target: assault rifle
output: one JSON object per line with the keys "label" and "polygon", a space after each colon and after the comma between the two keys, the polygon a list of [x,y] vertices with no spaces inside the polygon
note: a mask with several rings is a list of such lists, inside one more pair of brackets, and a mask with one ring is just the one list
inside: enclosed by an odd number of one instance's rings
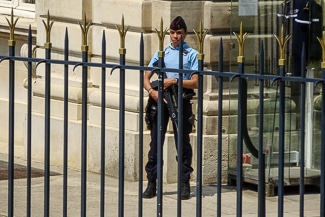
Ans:
{"label": "assault rifle", "polygon": [[[178,95],[176,85],[172,85],[167,89],[163,91],[163,97],[166,98],[169,115],[178,130],[178,105],[177,107],[178,99]],[[183,88],[183,99],[191,100],[195,93],[193,89],[189,89]],[[158,80],[156,80],[151,82],[151,87],[156,90],[158,90]],[[194,125],[194,119],[195,121],[194,114],[189,120],[192,125]],[[153,63],[153,66],[156,67],[158,66],[158,61],[157,61]],[[148,122],[147,125],[151,125],[150,124],[149,118],[146,118]],[[150,105],[147,107],[150,108]],[[153,116],[155,115],[150,115]]]}
{"label": "assault rifle", "polygon": [[[177,97],[177,92],[174,84],[167,89],[163,91],[163,97],[166,98],[169,115],[171,119],[174,123],[175,124],[177,129],[178,129],[178,109],[177,102],[178,104]],[[158,80],[154,80],[156,81],[151,82],[151,87],[156,90],[158,89]]]}
{"label": "assault rifle", "polygon": [[[167,89],[163,91],[163,97],[166,99],[169,115],[171,119],[174,123],[177,129],[178,129],[178,94],[176,85],[172,85]],[[183,88],[183,93],[182,97],[184,100],[188,100],[192,99],[195,94],[194,90],[192,89]],[[158,90],[158,80],[154,80],[156,81],[151,82],[151,87],[156,90]],[[194,114],[191,118],[190,116],[189,122],[193,125],[194,125],[194,119],[195,121]]]}

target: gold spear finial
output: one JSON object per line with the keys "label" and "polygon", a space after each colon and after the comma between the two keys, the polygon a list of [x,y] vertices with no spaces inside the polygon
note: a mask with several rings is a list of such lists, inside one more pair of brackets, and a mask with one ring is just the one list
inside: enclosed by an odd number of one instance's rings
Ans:
{"label": "gold spear finial", "polygon": [[120,46],[119,53],[121,54],[125,54],[126,52],[125,46],[125,42],[126,34],[129,28],[128,25],[125,29],[124,20],[124,15],[122,15],[122,22],[121,26],[116,25],[117,30],[118,29],[120,36]]}
{"label": "gold spear finial", "polygon": [[287,35],[285,38],[284,33],[284,26],[282,23],[280,34],[280,39],[278,36],[274,35],[274,36],[276,39],[278,43],[280,49],[280,53],[279,64],[280,66],[284,66],[285,64],[285,48],[288,42],[291,37],[291,35]]}
{"label": "gold spear finial", "polygon": [[92,24],[92,22],[90,21],[87,22],[86,16],[86,12],[84,15],[83,24],[79,22],[80,28],[81,26],[82,34],[82,44],[81,48],[82,52],[87,52],[88,50],[87,38],[89,29]]}
{"label": "gold spear finial", "polygon": [[324,33],[323,31],[323,37],[322,39],[318,37],[316,37],[320,44],[322,49],[322,57],[321,68],[324,69],[325,67],[325,44],[324,37],[325,39]]}
{"label": "gold spear finial", "polygon": [[15,28],[16,25],[19,18],[16,18],[16,20],[14,20],[13,9],[12,7],[11,14],[10,22],[7,17],[6,19],[9,26],[10,35],[8,43],[9,46],[15,46],[14,34]]}
{"label": "gold spear finial", "polygon": [[46,30],[46,42],[44,46],[44,47],[49,49],[50,47],[51,49],[50,35],[52,27],[54,22],[49,20],[51,20],[50,14],[48,9],[47,17],[47,21],[46,24],[44,20],[42,20],[42,21]]}
{"label": "gold spear finial", "polygon": [[240,28],[240,34],[238,35],[234,32],[232,33],[236,36],[239,47],[239,54],[237,58],[237,62],[242,62],[240,63],[244,62],[244,48],[245,40],[247,39],[248,35],[248,33],[243,34],[242,26],[242,22],[241,21]]}
{"label": "gold spear finial", "polygon": [[200,22],[200,29],[198,33],[194,28],[193,30],[196,35],[199,42],[199,51],[198,58],[199,60],[203,60],[204,58],[203,50],[204,40],[209,30],[204,30],[203,32],[203,30],[202,19]]}
{"label": "gold spear finial", "polygon": [[159,48],[158,57],[163,57],[164,55],[163,48],[164,44],[164,40],[165,36],[166,35],[168,30],[167,27],[164,31],[163,28],[163,19],[161,18],[160,26],[160,30],[159,32],[156,28],[155,30],[158,36],[159,40]]}

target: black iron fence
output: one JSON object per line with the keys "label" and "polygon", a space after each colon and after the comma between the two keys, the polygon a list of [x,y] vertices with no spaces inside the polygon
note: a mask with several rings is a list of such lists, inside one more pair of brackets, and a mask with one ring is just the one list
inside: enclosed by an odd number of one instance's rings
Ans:
{"label": "black iron fence", "polygon": [[[120,62],[116,64],[107,64],[106,59],[106,37],[104,31],[102,37],[102,46],[101,63],[93,63],[88,61],[88,55],[87,34],[90,24],[86,22],[81,26],[85,36],[83,41],[81,61],[69,61],[69,38],[67,29],[65,37],[64,60],[51,59],[51,43],[48,39],[44,46],[45,52],[45,58],[33,58],[32,53],[32,35],[30,29],[28,39],[28,57],[19,57],[15,55],[15,42],[12,36],[9,41],[9,55],[0,57],[0,62],[9,61],[9,127],[8,146],[9,150],[8,165],[8,216],[14,216],[15,193],[14,168],[15,160],[14,146],[15,128],[14,124],[15,116],[15,62],[23,61],[28,63],[27,120],[26,130],[27,134],[27,165],[26,216],[31,216],[31,185],[32,143],[31,137],[33,129],[32,124],[32,64],[36,63],[36,67],[45,67],[45,106],[44,110],[45,130],[44,145],[44,216],[50,216],[50,175],[51,95],[51,68],[52,64],[62,65],[64,72],[64,120],[63,133],[64,137],[63,184],[63,207],[62,216],[67,216],[68,202],[68,110],[68,82],[69,66],[82,67],[82,108],[81,131],[81,185],[80,210],[81,216],[86,216],[87,198],[87,112],[88,107],[87,88],[88,70],[92,67],[101,69],[102,92],[101,105],[101,138],[101,154],[100,205],[100,216],[108,216],[104,209],[107,204],[105,197],[105,132],[106,76],[110,73],[119,73],[119,156],[118,179],[118,216],[124,216],[125,196],[124,176],[125,148],[125,87],[126,69],[139,73],[139,93],[140,111],[144,111],[143,76],[145,70],[156,71],[159,75],[159,99],[158,108],[162,107],[162,91],[163,73],[167,71],[171,72],[184,73],[189,70],[179,69],[154,68],[144,66],[144,46],[143,37],[141,37],[139,52],[139,65],[127,65],[125,57],[125,47],[120,48]],[[300,125],[305,126],[305,105],[306,99],[305,92],[306,84],[311,83],[322,86],[321,114],[321,140],[320,149],[321,153],[320,174],[320,205],[319,212],[320,216],[325,216],[325,170],[325,121],[324,117],[325,107],[325,66],[322,70],[323,78],[305,78],[305,61],[302,65],[302,77],[287,76],[285,72],[285,58],[280,54],[278,75],[264,75],[264,56],[263,43],[260,44],[259,74],[245,73],[243,52],[238,55],[238,72],[223,72],[223,45],[221,39],[219,54],[219,71],[210,71],[204,70],[204,56],[201,49],[199,55],[199,67],[196,72],[199,76],[199,84],[197,92],[197,111],[196,142],[197,146],[196,191],[196,216],[202,216],[202,168],[203,104],[203,80],[205,76],[212,76],[217,79],[218,87],[218,116],[222,117],[223,110],[224,81],[238,82],[238,120],[237,133],[238,137],[236,151],[237,156],[243,155],[244,142],[251,155],[258,159],[258,165],[265,165],[266,154],[263,147],[264,89],[265,80],[278,85],[279,125],[279,151],[277,192],[278,198],[278,216],[284,216],[284,191],[285,117],[285,83],[290,82],[298,82],[301,88],[300,105],[301,114]],[[258,121],[259,125],[257,144],[253,144],[247,126],[247,83],[249,79],[258,81],[259,91],[258,95],[259,101]],[[143,112],[139,113],[139,159],[138,216],[142,216],[143,166]],[[217,211],[216,216],[221,216],[222,210],[222,152],[222,137],[219,136],[217,145],[218,153],[216,165],[217,169],[216,180],[217,185],[216,203]],[[265,187],[268,180],[265,180],[265,166],[258,166],[258,197],[256,202],[258,206],[258,216],[266,216]],[[239,157],[236,163],[236,198],[237,216],[242,216],[242,198],[244,178],[243,167],[243,159]],[[157,216],[162,216],[163,201],[162,184],[162,135],[158,131],[158,177]],[[300,216],[304,216],[305,173],[304,163],[300,163],[300,177],[299,181],[300,189]],[[305,138],[305,128],[300,127],[300,162],[304,162]],[[218,118],[218,135],[222,135],[223,119]],[[181,216],[182,203],[178,195],[177,202],[178,211],[176,215]],[[246,35],[237,36],[239,44],[243,49]],[[119,30],[123,41],[127,30],[122,26]],[[201,43],[203,43],[205,33],[202,29],[198,34]],[[46,27],[50,35],[51,23],[47,21]],[[182,90],[178,89],[178,97],[182,97]],[[162,116],[162,111],[158,109],[158,119]],[[285,47],[286,43],[279,43],[281,48]],[[182,126],[182,117],[177,122]],[[182,183],[178,177],[178,187]],[[182,99],[178,104],[182,108]],[[285,42],[282,37],[278,42]],[[177,192],[180,196],[180,186]],[[179,170],[177,176],[181,177]],[[178,133],[182,133],[181,127]],[[301,59],[305,59],[304,54]],[[183,147],[179,147],[180,152]]]}

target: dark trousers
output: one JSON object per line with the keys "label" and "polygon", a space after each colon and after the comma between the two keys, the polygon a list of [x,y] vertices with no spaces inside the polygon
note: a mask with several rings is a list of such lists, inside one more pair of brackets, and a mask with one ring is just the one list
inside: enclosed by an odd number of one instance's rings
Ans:
{"label": "dark trousers", "polygon": [[[182,182],[189,181],[190,175],[193,171],[193,168],[191,167],[192,161],[192,157],[193,153],[189,135],[192,131],[192,125],[189,121],[189,119],[192,115],[192,106],[189,100],[184,100],[183,107],[183,145],[182,168]],[[157,136],[158,138],[157,131],[157,118],[156,116],[152,122],[150,135],[151,135],[150,149],[148,153],[148,161],[145,168],[147,175],[148,180],[157,180]],[[164,107],[164,118],[162,121],[163,126],[162,127],[162,133],[163,137],[162,140],[162,144],[164,143],[165,135],[169,119],[168,109],[166,105]],[[175,124],[173,123],[174,137],[177,150],[177,130]]]}

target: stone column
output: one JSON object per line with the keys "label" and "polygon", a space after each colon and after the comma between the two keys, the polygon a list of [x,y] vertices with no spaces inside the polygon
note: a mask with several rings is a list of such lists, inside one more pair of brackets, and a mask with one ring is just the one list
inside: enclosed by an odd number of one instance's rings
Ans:
{"label": "stone column", "polygon": [[[36,43],[36,57],[40,58],[44,58],[45,54],[44,45],[46,41],[46,30],[44,26],[43,21],[47,22],[48,14],[50,15],[50,20],[54,22],[52,27],[50,36],[52,45],[51,58],[56,59],[63,60],[64,43],[66,28],[69,36],[69,60],[81,61],[81,46],[82,38],[81,29],[78,23],[82,21],[85,16],[90,20],[92,19],[92,1],[88,0],[74,0],[72,1],[65,1],[59,3],[55,1],[38,1],[36,5],[37,38]],[[51,119],[50,124],[51,164],[62,165],[63,161],[63,110],[64,88],[63,84],[64,78],[64,69],[63,65],[51,64]],[[68,156],[70,168],[80,169],[81,143],[81,102],[82,101],[81,86],[82,70],[80,66],[73,70],[73,66],[69,66],[69,121]],[[33,92],[32,121],[32,154],[33,160],[44,160],[44,106],[44,90],[45,88],[44,77],[45,67],[41,63],[37,68],[36,75],[32,88]],[[88,81],[89,94],[96,88],[90,78]],[[90,50],[89,55],[92,55]]]}

